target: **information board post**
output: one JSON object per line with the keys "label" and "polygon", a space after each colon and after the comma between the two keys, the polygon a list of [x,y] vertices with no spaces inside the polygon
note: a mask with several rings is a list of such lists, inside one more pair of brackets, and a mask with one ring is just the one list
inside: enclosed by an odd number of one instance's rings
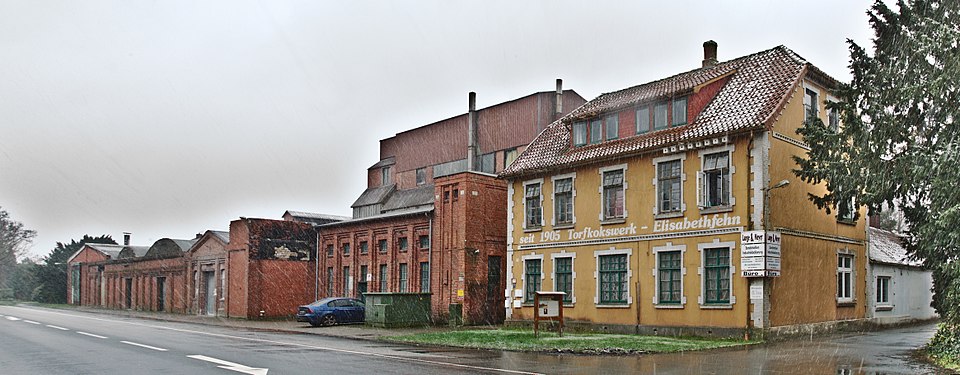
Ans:
{"label": "information board post", "polygon": [[563,315],[563,299],[566,293],[562,292],[555,292],[537,291],[534,297],[534,329],[535,337],[539,337],[539,325],[540,321],[557,321],[558,333],[561,338],[564,324]]}

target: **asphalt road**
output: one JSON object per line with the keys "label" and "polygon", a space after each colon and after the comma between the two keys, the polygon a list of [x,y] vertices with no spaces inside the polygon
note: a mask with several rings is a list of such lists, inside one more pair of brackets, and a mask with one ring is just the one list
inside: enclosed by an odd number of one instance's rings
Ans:
{"label": "asphalt road", "polygon": [[26,307],[0,306],[0,374],[106,374],[123,373],[146,374],[312,374],[458,374],[462,373],[521,374],[877,374],[914,374],[935,373],[937,369],[912,357],[912,352],[929,340],[937,327],[933,324],[860,334],[836,335],[732,349],[656,355],[592,356],[427,348],[315,335],[253,331],[226,327],[173,322],[162,322],[104,314]]}

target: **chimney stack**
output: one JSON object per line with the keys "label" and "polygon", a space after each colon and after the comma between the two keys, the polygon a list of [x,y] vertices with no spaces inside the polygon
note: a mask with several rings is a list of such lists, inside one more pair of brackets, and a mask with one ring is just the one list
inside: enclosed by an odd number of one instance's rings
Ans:
{"label": "chimney stack", "polygon": [[131,233],[129,232],[123,232],[123,245],[125,246],[129,246],[130,244]]}
{"label": "chimney stack", "polygon": [[717,48],[718,46],[716,42],[712,40],[709,40],[705,42],[704,41],[703,46],[704,56],[702,64],[703,68],[715,66],[717,63]]}
{"label": "chimney stack", "polygon": [[556,98],[555,115],[554,120],[558,119],[562,116],[563,110],[562,98],[563,94],[562,83],[562,79],[556,79]]}
{"label": "chimney stack", "polygon": [[467,161],[467,167],[468,171],[477,171],[478,153],[479,151],[476,112],[476,93],[470,91],[468,99],[468,138]]}

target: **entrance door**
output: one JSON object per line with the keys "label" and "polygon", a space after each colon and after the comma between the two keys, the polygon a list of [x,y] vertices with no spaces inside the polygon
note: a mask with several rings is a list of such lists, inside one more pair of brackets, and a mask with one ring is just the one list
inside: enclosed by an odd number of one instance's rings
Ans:
{"label": "entrance door", "polygon": [[216,280],[214,271],[205,271],[203,272],[205,287],[205,315],[216,315]]}
{"label": "entrance door", "polygon": [[165,311],[165,283],[166,277],[156,277],[156,284],[157,292],[156,290],[157,304],[157,311]]}
{"label": "entrance door", "polygon": [[488,266],[486,303],[484,307],[485,313],[485,319],[489,319],[484,323],[491,324],[499,324],[503,322],[505,317],[505,311],[503,307],[503,291],[504,287],[501,285],[502,275],[502,257],[498,256],[488,256]]}
{"label": "entrance door", "polygon": [[359,292],[359,298],[361,302],[365,302],[365,297],[364,293],[368,292],[367,291],[367,283],[368,282],[364,281],[362,282],[358,282],[357,289],[358,294]]}

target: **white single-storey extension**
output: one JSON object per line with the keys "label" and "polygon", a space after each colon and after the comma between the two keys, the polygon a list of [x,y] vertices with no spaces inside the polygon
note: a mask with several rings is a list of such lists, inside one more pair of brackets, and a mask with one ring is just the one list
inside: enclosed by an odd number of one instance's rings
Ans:
{"label": "white single-storey extension", "polygon": [[933,319],[939,316],[931,306],[933,281],[932,271],[924,269],[920,261],[909,259],[901,237],[896,233],[869,226],[868,233],[869,275],[867,293],[868,303],[867,316],[880,324],[894,324],[912,321]]}

